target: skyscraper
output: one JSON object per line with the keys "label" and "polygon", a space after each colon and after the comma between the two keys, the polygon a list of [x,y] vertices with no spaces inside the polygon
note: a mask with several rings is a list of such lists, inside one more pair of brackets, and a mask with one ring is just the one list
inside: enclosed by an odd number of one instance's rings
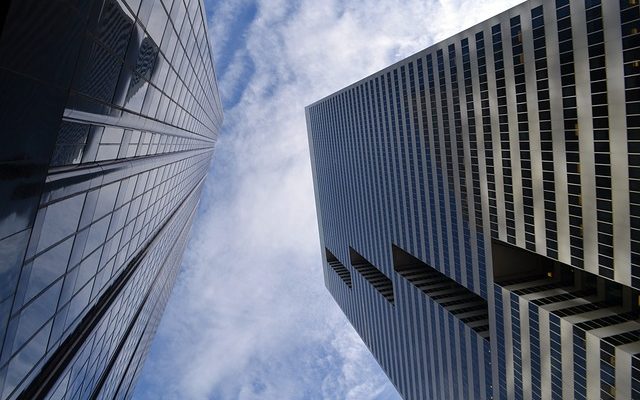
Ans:
{"label": "skyscraper", "polygon": [[640,398],[640,70],[639,1],[530,0],[403,60],[307,107],[306,111],[326,286],[401,394],[407,399],[623,399]]}
{"label": "skyscraper", "polygon": [[177,273],[223,117],[207,32],[205,11],[201,0],[71,0],[65,1],[11,0],[0,7],[0,399],[124,398],[130,396]]}

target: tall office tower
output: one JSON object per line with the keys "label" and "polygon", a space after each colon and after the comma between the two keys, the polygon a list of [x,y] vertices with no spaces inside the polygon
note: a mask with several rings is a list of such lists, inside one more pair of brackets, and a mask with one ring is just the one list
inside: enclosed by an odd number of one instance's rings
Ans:
{"label": "tall office tower", "polygon": [[201,0],[10,0],[0,7],[0,399],[98,399],[129,398],[175,279],[223,117],[207,32],[205,11]]}
{"label": "tall office tower", "polygon": [[639,1],[531,0],[432,46],[311,105],[306,108],[326,285],[400,393],[408,399],[640,399],[640,35]]}

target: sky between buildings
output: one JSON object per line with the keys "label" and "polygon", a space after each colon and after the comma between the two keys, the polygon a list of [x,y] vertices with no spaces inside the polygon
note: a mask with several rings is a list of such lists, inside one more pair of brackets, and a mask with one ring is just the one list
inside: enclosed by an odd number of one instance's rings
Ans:
{"label": "sky between buildings", "polygon": [[224,105],[225,119],[180,274],[134,396],[135,399],[335,399],[398,399],[397,393],[324,287],[304,111],[305,106],[424,48],[511,7],[522,0],[346,0],[257,0],[218,1],[205,0],[219,86]]}

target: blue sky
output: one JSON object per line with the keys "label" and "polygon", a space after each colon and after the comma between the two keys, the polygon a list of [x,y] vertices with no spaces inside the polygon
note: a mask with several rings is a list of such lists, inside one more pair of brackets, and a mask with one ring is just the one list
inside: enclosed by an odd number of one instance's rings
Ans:
{"label": "blue sky", "polygon": [[388,65],[521,2],[517,0],[428,0],[424,1],[364,0],[355,1],[319,0],[205,1],[217,73],[225,114],[225,120],[176,287],[169,302],[133,398],[142,399],[397,399],[398,395],[324,287],[303,107]]}

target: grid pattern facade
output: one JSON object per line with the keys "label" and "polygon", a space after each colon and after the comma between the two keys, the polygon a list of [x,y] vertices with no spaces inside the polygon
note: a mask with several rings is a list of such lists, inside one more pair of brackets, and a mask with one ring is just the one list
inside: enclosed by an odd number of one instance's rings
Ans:
{"label": "grid pattern facade", "polygon": [[0,390],[0,399],[27,399],[126,398],[130,397],[177,274],[223,117],[208,37],[204,6],[200,0],[108,0],[45,2],[12,0],[2,11],[2,33],[0,37],[0,119],[2,123],[0,249]]}
{"label": "grid pattern facade", "polygon": [[[640,396],[637,368],[640,346],[637,335],[640,299],[639,187],[640,55],[639,3],[634,0],[530,0],[395,64],[307,107],[306,113],[322,250],[347,269],[351,277],[350,286],[325,262],[325,284],[403,397],[412,399],[479,398],[522,399],[555,398],[635,398]],[[468,301],[465,291],[487,302],[489,333],[473,330],[473,322],[442,304]],[[390,280],[394,303],[387,302],[352,263],[354,251]],[[419,288],[434,269],[461,289],[446,291],[444,299]],[[541,275],[527,276],[517,262],[504,266],[503,253],[534,260]],[[410,280],[404,278],[396,256],[398,250],[413,258]],[[478,319],[486,318],[486,312],[479,306]]]}

